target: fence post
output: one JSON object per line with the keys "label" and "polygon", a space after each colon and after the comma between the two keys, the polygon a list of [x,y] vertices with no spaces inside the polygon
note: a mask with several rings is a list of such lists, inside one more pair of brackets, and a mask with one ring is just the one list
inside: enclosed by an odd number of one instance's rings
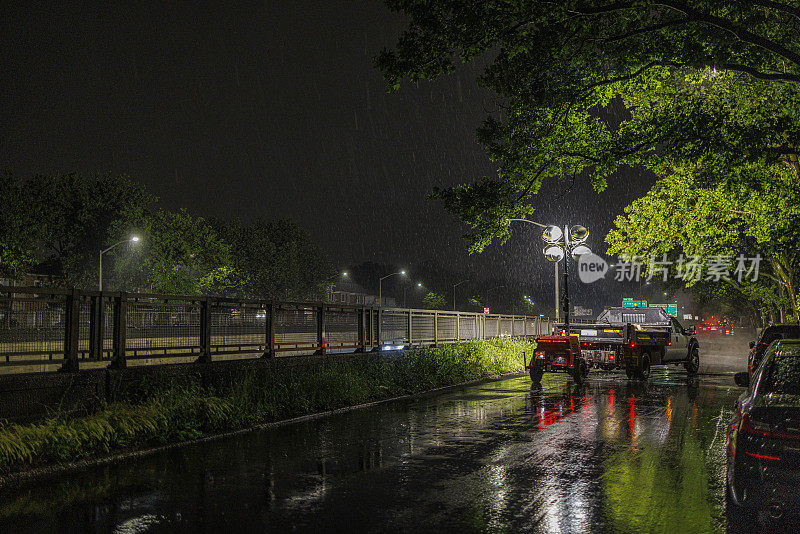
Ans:
{"label": "fence post", "polygon": [[358,312],[358,347],[357,352],[366,352],[366,311],[364,307],[361,307]]}
{"label": "fence post", "polygon": [[200,353],[197,362],[207,363],[211,362],[211,303],[209,297],[205,297],[200,300],[200,317],[199,340],[199,349]]}
{"label": "fence post", "polygon": [[121,294],[113,299],[113,307],[112,311],[113,317],[112,350],[112,361],[109,367],[117,369],[125,368],[127,365],[126,355],[127,305],[127,296],[123,293],[119,293]]}
{"label": "fence post", "polygon": [[265,350],[261,358],[272,358],[276,356],[275,351],[275,309],[274,302],[270,301],[266,306],[265,313]]}
{"label": "fence post", "polygon": [[326,353],[325,307],[324,304],[317,307],[317,343],[318,349],[314,354],[321,355],[325,355]]}
{"label": "fence post", "polygon": [[413,345],[412,318],[412,311],[410,308],[408,311],[408,317],[407,321],[408,321],[407,327],[408,339],[409,348]]}
{"label": "fence post", "polygon": [[434,311],[434,347],[438,347],[438,311]]}
{"label": "fence post", "polygon": [[367,343],[371,350],[373,343],[373,328],[373,311],[371,307],[365,310],[365,327],[367,339]]}
{"label": "fence post", "polygon": [[103,359],[104,337],[104,302],[101,292],[99,295],[90,297],[90,323],[89,330],[90,334],[89,343],[89,349],[90,359],[99,360]]}
{"label": "fence post", "polygon": [[376,322],[377,320],[376,327],[377,344],[373,350],[381,350],[381,344],[383,340],[382,337],[382,306],[380,306],[377,311]]}
{"label": "fence post", "polygon": [[77,289],[73,288],[72,293],[67,295],[65,305],[65,324],[64,347],[64,361],[61,370],[65,372],[75,372],[79,371],[78,351],[79,343],[79,333],[80,297]]}

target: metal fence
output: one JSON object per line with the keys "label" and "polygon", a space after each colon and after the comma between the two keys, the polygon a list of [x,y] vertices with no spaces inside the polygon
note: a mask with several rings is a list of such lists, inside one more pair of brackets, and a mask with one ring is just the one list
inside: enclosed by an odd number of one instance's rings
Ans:
{"label": "metal fence", "polygon": [[46,288],[0,286],[0,368],[6,372],[24,372],[57,370],[76,371],[80,368],[168,363],[176,361],[210,361],[235,357],[267,357],[390,349],[403,347],[436,346],[472,339],[484,339],[504,336],[527,337],[550,333],[553,326],[550,318],[444,311],[371,307],[320,303],[301,303],[170,295],[99,292]]}

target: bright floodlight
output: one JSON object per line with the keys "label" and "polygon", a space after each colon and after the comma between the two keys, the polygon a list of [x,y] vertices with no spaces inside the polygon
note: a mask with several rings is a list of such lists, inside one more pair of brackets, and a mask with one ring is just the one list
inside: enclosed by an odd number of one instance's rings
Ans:
{"label": "bright floodlight", "polygon": [[346,271],[345,270],[342,274],[343,277],[347,277],[348,276],[348,272]]}
{"label": "bright floodlight", "polygon": [[557,245],[548,245],[544,247],[543,252],[548,261],[555,262],[561,261],[564,257],[564,252],[563,248]]}
{"label": "bright floodlight", "polygon": [[420,281],[418,284],[417,282],[417,287],[422,287],[423,285]]}
{"label": "bright floodlight", "polygon": [[589,247],[581,244],[575,247],[572,251],[572,258],[577,261],[582,255],[592,253]]}
{"label": "bright floodlight", "polygon": [[137,242],[141,239],[137,236],[132,236],[131,239],[132,242]]}
{"label": "bright floodlight", "polygon": [[589,233],[588,229],[586,227],[579,225],[574,225],[570,230],[570,240],[574,242],[579,242],[584,241],[588,237]]}
{"label": "bright floodlight", "polygon": [[563,237],[563,233],[561,229],[557,226],[549,226],[542,232],[542,239],[549,243],[557,242]]}
{"label": "bright floodlight", "polygon": [[406,271],[405,270],[401,270],[400,273],[402,275],[406,275]]}

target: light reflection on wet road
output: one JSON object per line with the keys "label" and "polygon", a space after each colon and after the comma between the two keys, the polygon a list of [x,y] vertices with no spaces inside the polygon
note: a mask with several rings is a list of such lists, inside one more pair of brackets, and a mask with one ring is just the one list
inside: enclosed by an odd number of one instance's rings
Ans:
{"label": "light reflection on wet road", "polygon": [[592,373],[586,387],[577,387],[564,375],[546,375],[541,391],[533,391],[528,377],[489,383],[419,400],[396,402],[340,415],[193,446],[43,482],[0,494],[0,532],[96,531],[140,532],[179,531],[194,532],[288,530],[457,530],[461,531],[520,530],[539,532],[712,532],[725,530],[722,484],[724,479],[724,430],[739,389],[733,386],[730,375],[688,379],[682,371],[657,370],[647,384],[626,381],[623,372]]}

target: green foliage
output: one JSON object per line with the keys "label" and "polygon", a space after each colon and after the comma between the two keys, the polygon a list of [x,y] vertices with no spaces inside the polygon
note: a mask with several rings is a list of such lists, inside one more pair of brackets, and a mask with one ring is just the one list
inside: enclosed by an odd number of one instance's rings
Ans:
{"label": "green foliage", "polygon": [[468,299],[467,304],[468,302],[468,308],[473,311],[482,312],[484,307],[482,302],[482,298],[478,295],[474,295]]}
{"label": "green foliage", "polygon": [[103,406],[94,414],[72,419],[55,417],[34,425],[6,424],[0,426],[0,469],[8,469],[94,457],[116,452],[194,439],[206,434],[241,428],[299,415],[339,408],[389,397],[419,392],[452,384],[523,370],[523,353],[531,353],[535,347],[533,343],[514,339],[472,341],[437,349],[417,349],[396,357],[379,356],[359,358],[336,359],[290,366],[283,369],[236,377],[229,386],[218,390],[201,387],[198,379],[188,379],[183,383],[152,384],[147,395],[140,402],[122,401]]}
{"label": "green foliage", "polygon": [[447,303],[444,297],[436,292],[430,291],[423,298],[423,304],[424,308],[428,309],[441,310],[447,308]]}
{"label": "green foliage", "polygon": [[15,277],[24,272],[35,260],[34,250],[36,245],[37,235],[37,222],[39,215],[36,211],[30,208],[30,202],[26,201],[21,185],[10,173],[0,174],[0,276]]}
{"label": "green foliage", "polygon": [[504,242],[510,234],[507,218],[531,215],[531,201],[546,177],[566,179],[590,171],[595,189],[601,192],[617,170],[638,165],[664,176],[672,168],[699,163],[716,182],[742,179],[742,168],[787,166],[797,182],[800,169],[797,156],[800,134],[800,43],[795,36],[800,9],[792,2],[694,0],[687,2],[580,0],[564,2],[533,2],[430,0],[386,0],[389,8],[406,16],[409,23],[394,50],[384,50],[375,60],[391,89],[397,89],[405,78],[414,82],[452,72],[458,64],[480,58],[488,64],[479,82],[500,97],[499,111],[487,119],[476,134],[499,169],[496,176],[432,193],[472,228],[471,251],[480,251],[494,239]]}
{"label": "green foliage", "polygon": [[321,299],[328,291],[329,282],[335,275],[335,271],[328,259],[306,232],[290,219],[272,221],[257,220],[249,224],[236,220],[228,223],[216,222],[215,227],[231,246],[234,269],[243,277],[238,284],[238,292],[241,297],[292,300]]}
{"label": "green foliage", "polygon": [[[45,259],[61,277],[64,284],[84,288],[96,288],[98,252],[112,243],[109,229],[115,221],[126,221],[148,211],[155,198],[140,185],[121,175],[109,175],[88,177],[75,173],[63,175],[36,175],[22,185],[21,192],[25,201],[25,208],[35,219],[34,223],[38,244],[44,252]],[[126,238],[130,235],[132,229],[127,227]]]}
{"label": "green foliage", "polygon": [[[175,212],[158,211],[153,214],[145,214],[135,222],[141,239],[136,245],[113,254],[117,288],[129,290],[146,290],[161,293],[184,294],[223,294],[231,292],[237,279],[230,247],[210,224],[202,218],[194,217],[184,210]],[[122,227],[130,226],[128,222],[123,222]],[[126,234],[119,232],[120,237]]]}
{"label": "green foliage", "polygon": [[788,307],[798,314],[798,281],[796,277],[800,264],[800,188],[789,168],[775,165],[769,169],[754,165],[742,170],[736,180],[721,182],[708,175],[707,169],[699,166],[677,168],[670,174],[657,182],[646,196],[633,202],[615,222],[616,228],[608,234],[609,252],[629,256],[653,257],[660,262],[664,254],[674,260],[679,254],[700,256],[723,255],[753,257],[759,254],[764,258],[758,283],[716,282],[704,280],[692,286],[701,302],[715,302],[742,313],[752,308],[754,302],[766,309]]}
{"label": "green foliage", "polygon": [[[246,225],[237,220],[231,223],[211,222],[182,210],[174,212],[154,209],[155,197],[126,177],[109,175],[88,177],[75,173],[63,175],[37,175],[22,183],[8,174],[0,176],[0,275],[18,277],[35,264],[44,262],[63,285],[94,289],[98,285],[98,251],[119,243],[104,255],[105,289],[182,294],[217,294],[248,297],[303,300],[320,299],[326,295],[334,272],[327,258],[304,231],[290,220],[259,221]],[[141,238],[137,244],[126,243],[134,234]]]}

